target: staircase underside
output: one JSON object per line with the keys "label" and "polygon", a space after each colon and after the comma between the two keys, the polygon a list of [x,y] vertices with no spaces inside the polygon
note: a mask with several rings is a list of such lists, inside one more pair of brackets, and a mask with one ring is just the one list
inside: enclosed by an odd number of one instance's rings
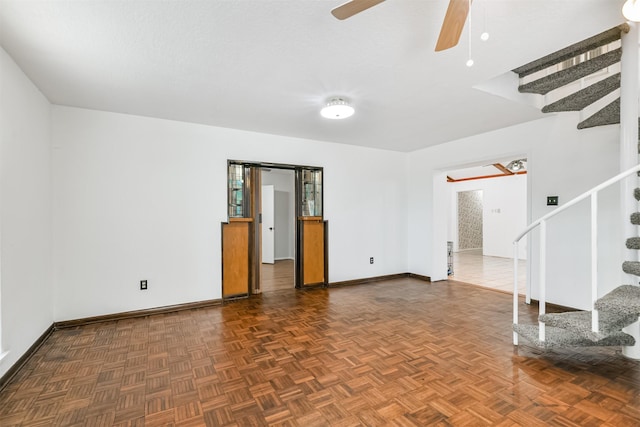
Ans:
{"label": "staircase underside", "polygon": [[539,328],[537,325],[521,324],[514,324],[514,331],[531,343],[537,347],[546,349],[553,348],[578,347],[607,346],[631,346],[635,344],[635,340],[632,336],[622,332],[617,332],[609,335],[599,340],[591,340],[571,330],[554,327],[545,327],[545,342],[539,340]]}

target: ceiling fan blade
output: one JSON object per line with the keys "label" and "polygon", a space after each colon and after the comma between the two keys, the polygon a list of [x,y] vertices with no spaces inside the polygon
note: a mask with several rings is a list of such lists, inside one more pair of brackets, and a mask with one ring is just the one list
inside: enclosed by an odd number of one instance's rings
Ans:
{"label": "ceiling fan blade", "polygon": [[448,49],[457,45],[467,18],[469,11],[471,0],[450,0],[449,4],[435,49],[436,52]]}
{"label": "ceiling fan blade", "polygon": [[335,8],[331,11],[332,15],[338,19],[343,20],[363,11],[380,3],[385,0],[352,0],[344,4]]}

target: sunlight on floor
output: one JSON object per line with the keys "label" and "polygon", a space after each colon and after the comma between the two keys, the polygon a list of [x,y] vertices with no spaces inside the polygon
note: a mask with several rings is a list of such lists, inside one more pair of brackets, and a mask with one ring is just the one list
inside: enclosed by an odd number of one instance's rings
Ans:
{"label": "sunlight on floor", "polygon": [[[491,257],[482,255],[482,249],[476,249],[457,252],[453,253],[453,270],[454,274],[449,276],[450,279],[464,282],[484,287],[512,293],[513,287],[513,260],[509,258]],[[519,294],[525,294],[526,280],[526,260],[520,260],[518,268],[519,274]]]}

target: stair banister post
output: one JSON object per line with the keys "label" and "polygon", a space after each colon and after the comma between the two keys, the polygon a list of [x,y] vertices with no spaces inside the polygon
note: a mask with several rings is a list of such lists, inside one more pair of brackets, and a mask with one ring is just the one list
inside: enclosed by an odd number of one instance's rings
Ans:
{"label": "stair banister post", "polygon": [[[546,310],[546,220],[540,220],[540,244],[539,252],[540,250],[539,271],[540,279],[539,294],[539,316],[545,314]],[[540,321],[539,322],[539,340],[543,343],[545,340],[545,323]]]}
{"label": "stair banister post", "polygon": [[598,221],[598,192],[591,193],[591,307],[592,311],[591,322],[591,328],[593,332],[598,332],[599,328],[598,312],[595,308],[595,303],[598,298],[598,247],[597,249],[598,237],[597,227]]}
{"label": "stair banister post", "polygon": [[[518,241],[513,241],[514,249],[514,276],[513,301],[513,323],[514,325],[518,324],[518,262],[519,256],[518,245]],[[513,335],[513,344],[518,346],[518,334],[514,330]]]}
{"label": "stair banister post", "polygon": [[[638,119],[639,115],[638,98],[640,72],[639,61],[639,32],[637,23],[629,22],[629,32],[622,35],[621,77],[620,94],[620,170],[624,171],[638,164]],[[623,222],[623,239],[637,235],[637,228],[630,223],[629,218],[630,214],[637,210],[637,204],[632,196],[633,190],[637,185],[637,178],[633,176],[620,182],[620,203]],[[622,348],[622,353],[627,357],[633,359],[640,359],[640,323],[637,322],[622,330],[634,337],[636,341],[635,346],[626,346]],[[624,260],[637,260],[637,251],[624,250]],[[624,275],[622,282],[638,285],[635,277]]]}

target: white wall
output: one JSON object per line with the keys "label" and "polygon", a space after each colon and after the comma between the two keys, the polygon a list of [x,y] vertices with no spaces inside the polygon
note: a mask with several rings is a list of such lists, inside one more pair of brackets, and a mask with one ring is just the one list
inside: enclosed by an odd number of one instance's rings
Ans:
{"label": "white wall", "polygon": [[[329,278],[330,282],[407,272],[407,173],[405,154],[178,122],[65,107],[53,106],[54,231],[54,253],[55,319],[64,320],[217,298],[221,298],[221,258],[220,223],[226,220],[226,159],[248,160],[324,167],[324,214],[329,223]],[[149,290],[139,291],[140,279],[149,279]],[[368,263],[370,255],[377,257],[374,266]]]}
{"label": "white wall", "polygon": [[[488,256],[512,258],[513,254],[513,238],[527,226],[527,175],[514,175],[497,178],[484,179],[456,182],[447,182],[446,187],[449,194],[449,211],[448,220],[449,224],[447,240],[454,242],[454,251],[458,251],[458,241],[457,192],[483,190],[483,255]],[[520,259],[526,259],[526,244],[521,244]]]}
{"label": "white wall", "polygon": [[0,377],[9,369],[53,322],[51,267],[51,152],[50,143],[51,109],[49,102],[22,72],[4,50],[0,49],[0,285],[2,350],[9,352],[0,363]]}
{"label": "white wall", "polygon": [[[275,259],[294,259],[295,251],[295,175],[294,171],[290,170],[281,170],[273,169],[269,172],[262,171],[261,177],[263,185],[273,185],[275,192],[274,196],[275,200]],[[285,196],[287,199],[286,205],[280,206],[279,204]]]}
{"label": "white wall", "polygon": [[[528,158],[528,223],[554,209],[546,206],[546,195],[558,195],[562,204],[592,187],[618,173],[618,150],[619,126],[609,126],[579,131],[575,127],[579,120],[578,114],[566,113],[429,148],[412,153],[409,159],[410,176],[409,193],[413,195],[409,204],[409,271],[430,276],[435,280],[446,279],[446,236],[447,210],[446,170],[458,169],[462,166],[481,165],[492,159],[520,155]],[[588,294],[585,290],[589,280],[588,255],[589,250],[588,207],[584,203],[574,212],[575,218],[560,216],[549,226],[548,283],[548,300],[553,303],[582,308],[588,307]],[[624,240],[620,230],[619,198],[617,188],[602,195],[600,215],[601,220],[599,278],[603,293],[619,285],[621,256]],[[528,263],[533,267],[531,279],[536,299],[538,278],[535,269],[537,265],[537,238],[533,237]]]}

